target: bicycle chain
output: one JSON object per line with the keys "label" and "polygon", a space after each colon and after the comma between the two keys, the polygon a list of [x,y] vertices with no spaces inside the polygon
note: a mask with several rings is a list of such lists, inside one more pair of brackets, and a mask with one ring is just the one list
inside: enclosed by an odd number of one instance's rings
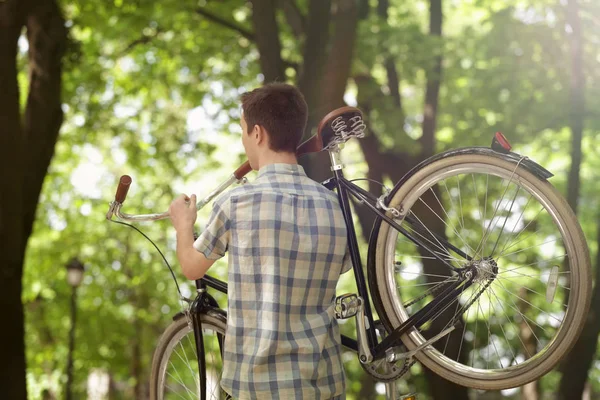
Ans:
{"label": "bicycle chain", "polygon": [[[361,364],[363,370],[380,382],[386,383],[395,381],[408,372],[411,367],[415,364],[417,360],[411,357],[404,360],[404,364],[401,368],[397,367],[395,363],[389,363],[384,359],[367,364]],[[389,370],[384,372],[378,372],[377,369],[382,366],[386,366]]]}
{"label": "bicycle chain", "polygon": [[403,305],[404,308],[408,307],[414,304],[430,295],[434,295],[438,292],[442,290],[446,283],[453,283],[457,281],[455,280],[449,280],[445,281],[441,281],[439,284],[432,288],[427,292],[423,294]]}
{"label": "bicycle chain", "polygon": [[[412,357],[404,359],[404,365],[400,369],[393,363],[389,363],[384,359],[367,364],[361,364],[364,371],[379,381],[384,383],[391,382],[396,380],[408,372],[411,367],[415,364],[417,360]],[[494,279],[488,279],[488,281],[471,300],[461,308],[460,312],[456,314],[452,322],[452,325],[459,323],[456,316],[463,315],[466,310],[483,294],[492,283]],[[438,288],[434,289],[429,293],[427,295],[439,292],[444,285],[440,285]],[[388,370],[383,372],[376,371],[382,366],[386,366]],[[404,306],[408,306],[420,300],[417,298]]]}

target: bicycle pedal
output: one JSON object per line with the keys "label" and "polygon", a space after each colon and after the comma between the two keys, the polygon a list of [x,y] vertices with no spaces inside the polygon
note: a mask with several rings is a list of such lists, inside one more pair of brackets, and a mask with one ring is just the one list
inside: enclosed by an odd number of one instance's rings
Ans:
{"label": "bicycle pedal", "polygon": [[358,313],[361,302],[358,296],[352,293],[349,293],[336,297],[335,302],[335,306],[334,310],[336,319],[346,319],[354,316]]}

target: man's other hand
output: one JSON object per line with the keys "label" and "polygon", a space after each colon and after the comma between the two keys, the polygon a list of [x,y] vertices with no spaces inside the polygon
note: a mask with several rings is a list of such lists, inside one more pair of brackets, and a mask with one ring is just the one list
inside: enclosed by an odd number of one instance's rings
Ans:
{"label": "man's other hand", "polygon": [[189,198],[186,194],[182,194],[175,199],[170,205],[169,210],[171,221],[177,232],[187,230],[191,232],[197,217],[196,200],[196,195],[192,194]]}

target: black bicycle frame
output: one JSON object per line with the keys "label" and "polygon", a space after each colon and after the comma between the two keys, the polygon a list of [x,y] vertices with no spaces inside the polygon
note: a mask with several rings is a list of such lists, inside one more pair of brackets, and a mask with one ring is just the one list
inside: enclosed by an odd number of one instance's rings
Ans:
{"label": "black bicycle frame", "polygon": [[[464,268],[457,268],[447,261],[444,255],[449,256],[449,250],[469,261],[471,257],[439,235],[429,232],[446,250],[446,254],[441,254],[439,249],[435,250],[419,237],[414,235],[391,218],[377,206],[378,198],[345,178],[342,171],[339,169],[334,171],[334,176],[322,184],[330,190],[336,189],[341,209],[347,226],[348,238],[348,245],[358,292],[363,301],[365,316],[367,320],[367,339],[374,361],[383,358],[387,349],[397,346],[400,341],[400,336],[413,327],[420,327],[443,311],[447,305],[455,301],[473,282],[473,276],[466,276]],[[368,289],[363,270],[349,199],[349,194],[408,239],[428,252],[457,275],[457,279],[446,283],[437,296],[422,308],[411,316],[379,343],[377,341],[376,328],[370,303]],[[223,293],[227,293],[227,283],[213,277],[206,275],[195,283],[198,288],[210,287]],[[343,346],[354,351],[358,352],[358,344],[355,339],[342,335],[341,338]],[[417,219],[405,215],[404,220],[409,223],[414,231],[418,233],[424,227]],[[203,348],[201,333],[196,338],[199,350]],[[199,318],[195,318],[194,328],[196,332],[196,325],[201,332]],[[205,373],[204,361],[199,362],[201,373]],[[198,297],[203,297],[203,290]]]}

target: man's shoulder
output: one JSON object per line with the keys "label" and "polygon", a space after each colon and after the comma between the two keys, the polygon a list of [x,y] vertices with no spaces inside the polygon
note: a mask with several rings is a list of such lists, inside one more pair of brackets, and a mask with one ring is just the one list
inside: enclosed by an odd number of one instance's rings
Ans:
{"label": "man's shoulder", "polygon": [[329,200],[335,202],[337,205],[338,201],[337,194],[331,190],[327,188],[322,184],[310,178],[306,177],[302,183],[305,188],[310,192],[314,193],[316,195],[324,197]]}
{"label": "man's shoulder", "polygon": [[319,183],[307,177],[305,177],[299,181],[291,182],[281,182],[259,181],[251,182],[234,188],[228,191],[219,197],[216,202],[220,205],[228,205],[233,202],[236,203],[240,200],[245,198],[249,199],[258,194],[263,195],[269,194],[273,196],[291,194],[297,194],[311,197],[320,198],[333,203],[337,206],[339,204],[337,194]]}

